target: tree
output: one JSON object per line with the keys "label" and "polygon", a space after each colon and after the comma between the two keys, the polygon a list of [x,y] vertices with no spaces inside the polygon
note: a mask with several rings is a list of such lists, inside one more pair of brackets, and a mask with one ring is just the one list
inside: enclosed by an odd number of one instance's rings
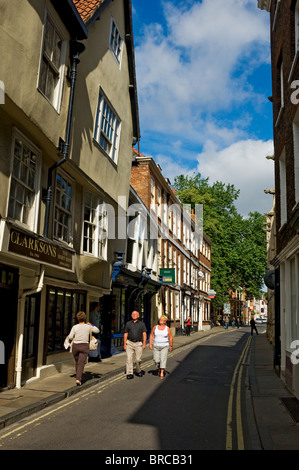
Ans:
{"label": "tree", "polygon": [[203,230],[211,239],[213,243],[211,248],[212,258],[211,286],[217,293],[213,303],[216,308],[229,300],[229,289],[245,288],[247,299],[258,297],[263,285],[263,278],[266,268],[266,236],[264,228],[265,217],[258,212],[250,213],[248,218],[244,218],[238,213],[234,203],[239,196],[239,191],[231,184],[225,184],[218,181],[210,186],[207,178],[203,179],[199,173],[190,177],[183,175],[176,176],[174,186],[177,194],[183,204],[190,204],[193,209],[196,204],[203,204]]}

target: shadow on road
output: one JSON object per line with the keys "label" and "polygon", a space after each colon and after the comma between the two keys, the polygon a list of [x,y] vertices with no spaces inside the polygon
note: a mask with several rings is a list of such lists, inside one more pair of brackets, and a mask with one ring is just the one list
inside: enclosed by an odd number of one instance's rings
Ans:
{"label": "shadow on road", "polygon": [[[203,344],[196,347],[187,355],[181,356],[181,352],[168,360],[168,374],[155,393],[141,407],[129,422],[148,425],[156,427],[159,433],[162,450],[225,450],[226,433],[227,407],[233,373],[249,334],[243,332],[240,338],[227,338],[224,346],[214,346]],[[147,372],[152,375],[153,380],[161,380],[156,376],[156,370],[152,369]]]}

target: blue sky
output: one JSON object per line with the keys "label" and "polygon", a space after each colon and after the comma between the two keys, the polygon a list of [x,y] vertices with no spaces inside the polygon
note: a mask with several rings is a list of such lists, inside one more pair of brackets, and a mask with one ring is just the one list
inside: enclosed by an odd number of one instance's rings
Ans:
{"label": "blue sky", "polygon": [[132,0],[137,82],[141,131],[140,152],[151,157],[161,166],[163,175],[174,184],[174,177],[180,174],[191,175],[198,172],[205,178],[209,177],[211,184],[216,180],[233,184],[241,192],[236,204],[239,213],[245,216],[251,211],[268,212],[272,207],[272,196],[264,194],[264,189],[274,188],[273,161],[265,158],[273,153],[272,106],[267,97],[272,95],[271,82],[269,13],[257,9],[257,0],[186,0],[182,1],[162,0]]}

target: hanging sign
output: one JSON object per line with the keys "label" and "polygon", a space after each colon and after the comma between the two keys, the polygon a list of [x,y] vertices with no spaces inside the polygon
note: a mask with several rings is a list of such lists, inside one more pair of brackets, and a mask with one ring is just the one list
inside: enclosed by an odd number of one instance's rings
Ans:
{"label": "hanging sign", "polygon": [[162,277],[162,283],[165,284],[174,284],[175,282],[175,268],[161,268],[160,270],[160,274]]}
{"label": "hanging sign", "polygon": [[215,297],[216,293],[217,292],[213,290],[209,290],[207,293],[209,298],[213,299]]}

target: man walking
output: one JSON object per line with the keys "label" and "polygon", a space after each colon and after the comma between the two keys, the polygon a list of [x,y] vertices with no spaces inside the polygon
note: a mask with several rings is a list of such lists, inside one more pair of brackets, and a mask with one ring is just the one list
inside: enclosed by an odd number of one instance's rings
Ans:
{"label": "man walking", "polygon": [[253,330],[255,330],[256,334],[258,334],[257,327],[256,329],[256,324],[254,318],[252,318],[250,322],[251,328],[251,335],[253,335]]}
{"label": "man walking", "polygon": [[136,367],[136,376],[142,377],[143,374],[140,367],[141,360],[142,354],[142,350],[146,348],[147,331],[144,322],[139,320],[139,314],[137,311],[133,311],[131,315],[132,319],[126,323],[124,335],[124,348],[126,352],[127,357],[126,364],[126,371],[127,379],[133,379],[133,359],[135,353]]}

